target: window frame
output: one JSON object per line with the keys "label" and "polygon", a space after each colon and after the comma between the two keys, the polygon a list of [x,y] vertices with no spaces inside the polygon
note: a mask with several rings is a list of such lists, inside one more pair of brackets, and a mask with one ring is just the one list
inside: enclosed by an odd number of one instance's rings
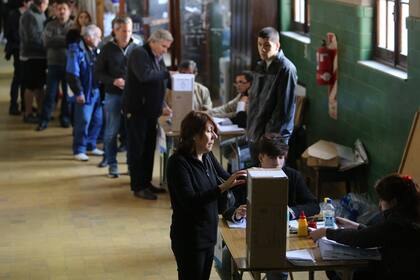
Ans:
{"label": "window frame", "polygon": [[295,1],[300,1],[298,0],[292,0],[291,9],[291,31],[295,31],[307,36],[310,30],[310,24],[309,19],[310,21],[309,8],[310,0],[304,0],[304,23],[294,21],[296,12],[295,9]]}
{"label": "window frame", "polygon": [[[380,47],[379,46],[380,22],[379,10],[380,10],[380,0],[376,0],[376,7],[375,11],[376,23],[376,30],[374,44],[374,52],[373,56],[375,60],[384,64],[406,71],[407,69],[407,56],[400,53],[401,52],[402,22],[402,5],[401,0],[385,0],[394,2],[394,18],[388,18],[388,12],[386,12],[386,20],[394,20],[394,50],[393,51]],[[386,32],[386,36],[389,36],[388,32]],[[396,18],[399,20],[395,20]]]}

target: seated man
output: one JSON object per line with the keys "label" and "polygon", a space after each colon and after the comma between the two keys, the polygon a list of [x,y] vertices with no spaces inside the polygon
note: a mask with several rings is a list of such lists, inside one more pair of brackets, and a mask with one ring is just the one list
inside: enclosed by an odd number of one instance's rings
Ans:
{"label": "seated man", "polygon": [[[309,190],[302,175],[295,169],[284,166],[285,159],[288,149],[288,145],[284,144],[280,134],[272,133],[267,133],[262,136],[257,145],[259,154],[258,157],[261,168],[277,168],[281,167],[288,178],[289,182],[289,193],[288,202],[290,219],[297,219],[301,211],[305,212],[306,216],[312,216],[319,213],[320,209],[315,196]],[[234,222],[238,222],[246,217],[246,190],[241,190],[241,194],[237,191],[244,188],[236,188],[232,191],[236,191],[235,196],[236,201],[233,206],[227,209],[223,214],[224,219]],[[279,272],[269,272],[267,275],[267,280],[287,279],[287,273]],[[222,266],[223,276],[226,268],[229,269],[230,266],[223,263]],[[225,256],[225,251],[223,258],[229,260],[230,256]],[[224,250],[228,253],[227,249]]]}
{"label": "seated man", "polygon": [[214,117],[227,118],[231,119],[232,123],[236,124],[240,127],[245,128],[246,126],[246,114],[248,106],[248,91],[251,86],[253,78],[251,71],[244,71],[237,74],[235,78],[235,85],[237,92],[236,97],[225,104],[221,106],[212,109],[207,112]]}
{"label": "seated man", "polygon": [[[204,111],[212,109],[212,103],[210,93],[207,87],[195,81],[194,84],[193,106],[193,110],[200,111]],[[182,62],[178,65],[178,69],[179,73],[186,74],[192,74],[197,76],[198,71],[197,64],[191,60],[187,60]],[[172,95],[169,91],[165,100],[169,107],[172,107]]]}

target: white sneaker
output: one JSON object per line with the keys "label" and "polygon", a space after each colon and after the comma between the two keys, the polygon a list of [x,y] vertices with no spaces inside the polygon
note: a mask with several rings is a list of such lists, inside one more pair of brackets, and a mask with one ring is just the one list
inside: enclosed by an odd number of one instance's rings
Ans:
{"label": "white sneaker", "polygon": [[104,151],[96,148],[93,150],[87,152],[90,154],[96,156],[102,156],[104,153]]}
{"label": "white sneaker", "polygon": [[89,158],[86,154],[82,153],[81,153],[74,155],[74,157],[76,160],[83,161],[88,161],[89,159]]}

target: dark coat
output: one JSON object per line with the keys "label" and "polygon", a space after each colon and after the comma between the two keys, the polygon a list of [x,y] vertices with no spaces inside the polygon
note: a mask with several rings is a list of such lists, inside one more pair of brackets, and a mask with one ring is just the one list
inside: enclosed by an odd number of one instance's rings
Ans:
{"label": "dark coat", "polygon": [[113,85],[114,80],[120,78],[126,79],[127,67],[127,59],[131,52],[138,45],[131,40],[124,50],[119,47],[114,40],[112,40],[104,45],[96,61],[95,66],[95,78],[103,83],[105,87],[105,92],[111,94],[116,94],[121,95],[123,92],[123,90]]}
{"label": "dark coat", "polygon": [[5,49],[6,57],[10,58],[14,53],[19,53],[20,45],[19,28],[20,16],[21,18],[21,13],[19,9],[15,9],[10,12],[7,18],[7,23],[5,26],[4,34],[7,41]]}
{"label": "dark coat", "polygon": [[128,58],[128,67],[126,79],[126,84],[124,90],[124,110],[125,114],[136,114],[151,118],[157,118],[161,115],[164,98],[170,76],[162,59],[158,63],[148,43],[146,45],[133,49]]}
{"label": "dark coat", "polygon": [[396,211],[391,209],[384,212],[385,220],[378,224],[367,227],[362,225],[357,230],[351,229],[327,229],[326,234],[327,238],[353,247],[369,248],[374,247],[380,247],[382,259],[380,262],[372,262],[370,275],[374,273],[376,279],[420,279],[420,225],[411,221]]}
{"label": "dark coat", "polygon": [[252,142],[257,142],[264,133],[270,132],[279,133],[286,138],[286,143],[292,133],[294,125],[294,116],[296,104],[297,78],[296,68],[292,62],[286,58],[281,50],[271,63],[267,69],[265,61],[260,61],[256,69],[253,80],[251,89],[249,91],[249,105],[247,123],[247,137]]}
{"label": "dark coat", "polygon": [[167,171],[168,184],[173,212],[170,236],[173,244],[194,248],[207,248],[215,245],[217,237],[218,215],[218,199],[221,195],[219,185],[220,183],[218,177],[228,179],[229,175],[219,164],[212,153],[204,154],[202,162],[192,156],[176,153],[169,158]]}

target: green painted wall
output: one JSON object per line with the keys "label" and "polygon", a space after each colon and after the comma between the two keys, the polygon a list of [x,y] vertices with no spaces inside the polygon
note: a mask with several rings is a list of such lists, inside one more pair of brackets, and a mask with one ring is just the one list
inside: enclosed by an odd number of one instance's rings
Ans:
{"label": "green painted wall", "polygon": [[[306,45],[292,38],[281,36],[282,47],[285,53],[297,66],[300,83],[306,85],[309,103],[305,115],[305,120],[307,127],[308,144],[312,144],[320,139],[325,139],[346,145],[351,146],[357,138],[361,139],[365,146],[369,155],[370,163],[368,170],[368,181],[370,189],[377,179],[386,174],[397,170],[402,156],[414,113],[420,106],[420,51],[420,18],[411,18],[407,19],[409,42],[408,67],[408,80],[402,80],[359,64],[356,62],[371,58],[372,46],[372,34],[374,27],[374,8],[341,3],[331,0],[317,0],[315,5],[311,5],[311,29],[310,33],[311,43]],[[338,120],[329,119],[328,112],[327,86],[316,86],[315,76],[316,62],[315,54],[327,32],[335,32],[338,42],[339,56]],[[281,30],[286,32],[288,25],[287,20],[290,20],[290,0],[282,1],[280,22]]]}

